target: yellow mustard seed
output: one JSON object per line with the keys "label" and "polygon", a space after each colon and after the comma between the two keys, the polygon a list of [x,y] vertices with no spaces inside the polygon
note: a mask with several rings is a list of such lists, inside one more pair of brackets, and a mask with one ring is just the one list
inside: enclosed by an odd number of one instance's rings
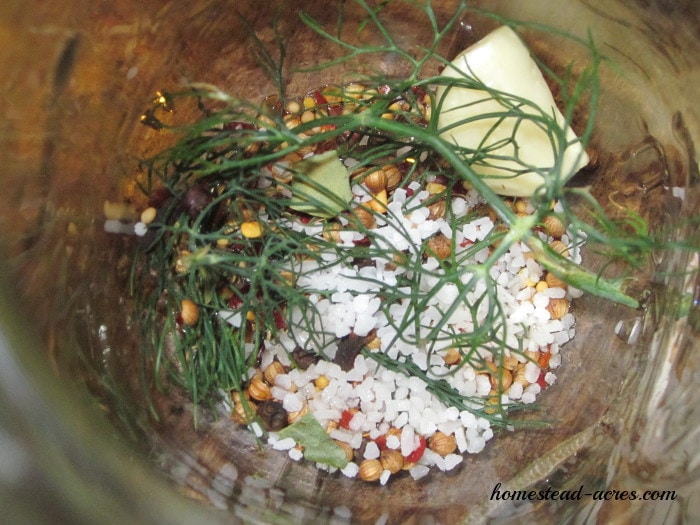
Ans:
{"label": "yellow mustard seed", "polygon": [[252,239],[261,237],[263,233],[263,229],[261,224],[257,221],[246,221],[241,224],[241,232],[243,236],[249,239]]}

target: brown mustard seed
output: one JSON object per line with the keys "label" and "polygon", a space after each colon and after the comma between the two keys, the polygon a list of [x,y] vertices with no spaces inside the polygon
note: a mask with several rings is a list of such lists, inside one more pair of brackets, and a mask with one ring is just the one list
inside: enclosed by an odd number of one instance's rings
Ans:
{"label": "brown mustard seed", "polygon": [[246,425],[253,421],[255,417],[256,405],[250,400],[247,392],[242,394],[239,392],[233,392],[231,396],[233,403],[232,418],[235,423]]}
{"label": "brown mustard seed", "polygon": [[458,365],[461,361],[462,357],[459,351],[455,348],[450,348],[443,357],[444,362],[448,366]]}
{"label": "brown mustard seed", "polygon": [[511,371],[504,368],[496,373],[490,375],[490,381],[492,389],[498,392],[502,392],[508,389],[512,385],[513,381],[513,377]]}
{"label": "brown mustard seed", "polygon": [[549,243],[550,248],[556,252],[566,257],[570,256],[569,255],[569,248],[566,243],[559,240],[555,240]]}
{"label": "brown mustard seed", "polygon": [[446,212],[446,201],[443,199],[441,199],[433,203],[428,206],[429,212],[429,219],[434,220],[439,219],[444,217]]}
{"label": "brown mustard seed", "polygon": [[399,450],[390,449],[386,449],[381,451],[380,456],[380,461],[383,469],[388,471],[394,474],[401,470],[404,464],[404,458]]}
{"label": "brown mustard seed", "polygon": [[439,233],[428,239],[427,245],[429,253],[438,259],[443,260],[448,259],[452,253],[452,241],[443,234]]}
{"label": "brown mustard seed", "polygon": [[386,189],[387,185],[388,179],[386,172],[382,169],[377,169],[370,172],[364,177],[363,182],[370,192],[374,194]]}
{"label": "brown mustard seed", "polygon": [[333,440],[345,453],[346,458],[348,462],[352,461],[354,457],[354,451],[350,444],[346,442],[337,440]]}
{"label": "brown mustard seed", "polygon": [[270,388],[264,381],[261,375],[255,375],[251,380],[250,384],[247,391],[252,399],[259,401],[263,401],[270,400],[272,396]]}
{"label": "brown mustard seed", "polygon": [[545,277],[545,281],[550,288],[559,288],[566,289],[567,285],[564,281],[555,275],[550,272],[548,272]]}
{"label": "brown mustard seed", "polygon": [[555,239],[560,239],[566,232],[567,226],[559,216],[555,215],[547,215],[543,221],[543,225],[546,233],[550,236]]}
{"label": "brown mustard seed", "polygon": [[296,412],[292,412],[288,413],[288,415],[287,419],[289,424],[291,424],[300,419],[305,415],[308,413],[308,406],[305,404],[302,408],[302,409]]}
{"label": "brown mustard seed", "polygon": [[386,174],[387,178],[387,182],[386,187],[387,191],[392,191],[398,187],[403,177],[401,172],[396,165],[391,164],[381,167]]}
{"label": "brown mustard seed", "polygon": [[351,221],[355,221],[356,227],[362,227],[366,229],[371,229],[376,225],[376,221],[373,213],[372,212],[360,207],[358,207],[353,209],[354,216],[350,217]]}
{"label": "brown mustard seed", "polygon": [[275,385],[275,379],[278,375],[286,373],[284,365],[278,361],[274,361],[263,371],[263,377],[267,383],[271,385]]}
{"label": "brown mustard seed", "polygon": [[560,319],[565,316],[568,312],[569,308],[569,301],[564,298],[550,298],[547,308],[549,312],[552,319]]}
{"label": "brown mustard seed", "polygon": [[455,435],[449,434],[445,434],[439,431],[438,431],[428,439],[428,447],[434,452],[443,457],[454,452],[457,447]]}
{"label": "brown mustard seed", "polygon": [[365,459],[360,463],[359,468],[359,477],[364,481],[372,482],[377,481],[380,477],[384,469],[380,460],[376,459]]}
{"label": "brown mustard seed", "polygon": [[192,326],[196,324],[199,318],[199,308],[192,300],[188,299],[183,299],[181,302],[180,316],[184,325]]}

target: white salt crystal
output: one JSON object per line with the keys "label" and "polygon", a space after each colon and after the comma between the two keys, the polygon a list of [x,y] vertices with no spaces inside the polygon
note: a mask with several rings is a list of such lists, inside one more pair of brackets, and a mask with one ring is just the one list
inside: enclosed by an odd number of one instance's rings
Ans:
{"label": "white salt crystal", "polygon": [[273,445],[273,449],[278,450],[289,450],[295,447],[296,443],[294,439],[290,437],[288,437],[275,442]]}
{"label": "white salt crystal", "polygon": [[529,392],[524,392],[521,397],[521,401],[526,404],[530,404],[535,402],[536,398],[535,394],[533,394]]}
{"label": "white salt crystal", "polygon": [[416,465],[409,469],[409,473],[414,480],[418,480],[426,476],[429,472],[429,467],[420,464],[416,464]]}
{"label": "white salt crystal", "polygon": [[346,430],[342,428],[332,429],[329,433],[330,437],[338,441],[344,442],[349,444],[353,442],[355,433]]}
{"label": "white salt crystal", "polygon": [[521,398],[523,391],[523,386],[522,384],[518,382],[514,382],[508,390],[508,396],[512,399],[516,400]]}
{"label": "white salt crystal", "polygon": [[379,458],[380,454],[380,450],[375,441],[368,441],[365,447],[363,457],[366,459],[375,459]]}
{"label": "white salt crystal", "polygon": [[451,210],[454,216],[460,217],[466,213],[467,209],[467,204],[465,200],[461,197],[457,197],[452,200],[450,206]]}
{"label": "white salt crystal", "polygon": [[460,453],[464,453],[467,449],[467,442],[464,430],[460,428],[460,429],[455,430],[454,434],[455,436],[457,447]]}
{"label": "white salt crystal", "polygon": [[345,467],[341,469],[341,472],[347,477],[353,478],[356,477],[359,471],[359,467],[356,463],[352,462],[349,462]]}
{"label": "white salt crystal", "polygon": [[281,400],[289,392],[286,390],[276,386],[272,386],[270,389],[271,396],[275,399]]}
{"label": "white salt crystal", "polygon": [[386,525],[388,522],[390,516],[389,512],[385,512],[380,515],[380,517],[375,521],[374,525]]}
{"label": "white salt crystal", "polygon": [[416,438],[414,430],[410,425],[404,425],[400,436],[401,448],[401,452],[404,457],[409,456],[416,446]]}
{"label": "white salt crystal", "polygon": [[529,361],[525,366],[524,373],[524,378],[530,383],[536,383],[539,377],[541,370],[538,364],[534,362]]}
{"label": "white salt crystal", "polygon": [[258,423],[254,422],[249,425],[249,427],[258,438],[262,437],[264,433],[262,429]]}
{"label": "white salt crystal", "polygon": [[409,391],[407,387],[403,386],[399,386],[394,392],[393,397],[394,400],[403,400],[408,398]]}
{"label": "white salt crystal", "polygon": [[357,411],[353,416],[348,425],[350,430],[354,431],[358,431],[362,429],[367,419],[367,415],[361,411]]}
{"label": "white salt crystal", "polygon": [[407,425],[409,417],[409,414],[406,412],[400,412],[397,417],[393,419],[394,426],[398,427],[396,428],[401,428],[405,426],[410,426],[408,425]]}
{"label": "white salt crystal", "polygon": [[557,368],[561,363],[561,354],[557,353],[558,354],[555,354],[550,357],[549,366],[551,368]]}
{"label": "white salt crystal", "polygon": [[462,425],[466,428],[477,428],[477,420],[476,416],[472,413],[465,410],[460,412],[460,418]]}
{"label": "white salt crystal", "polygon": [[417,352],[412,355],[413,360],[414,364],[424,371],[428,369],[427,356],[428,355],[421,352]]}
{"label": "white salt crystal", "polygon": [[361,337],[367,336],[371,330],[375,328],[376,322],[374,318],[369,315],[358,315],[353,328],[354,333]]}
{"label": "white salt crystal", "polygon": [[543,293],[535,293],[532,298],[532,303],[536,309],[542,309],[546,308],[549,303],[549,297]]}
{"label": "white salt crystal", "polygon": [[380,475],[379,480],[379,481],[381,485],[385,485],[388,481],[391,476],[391,472],[390,471],[385,469],[385,471],[384,469]]}
{"label": "white salt crystal", "polygon": [[544,377],[545,382],[549,385],[551,385],[555,383],[557,378],[555,374],[551,372],[547,372]]}
{"label": "white salt crystal", "polygon": [[486,441],[482,437],[478,436],[468,441],[467,452],[474,454],[481,452],[485,447]]}
{"label": "white salt crystal", "polygon": [[303,452],[297,448],[293,448],[288,451],[288,455],[292,460],[297,461],[301,460],[303,457]]}
{"label": "white salt crystal", "polygon": [[303,409],[304,402],[301,396],[297,393],[287,393],[282,399],[283,408],[288,412],[294,413],[299,411]]}
{"label": "white salt crystal", "polygon": [[454,468],[458,465],[463,461],[463,456],[456,454],[448,454],[444,459],[444,466],[446,471],[452,470]]}
{"label": "white salt crystal", "polygon": [[393,434],[389,435],[386,439],[386,444],[387,448],[394,450],[398,449],[401,445],[401,442],[398,436],[397,436]]}
{"label": "white salt crystal", "polygon": [[461,428],[461,421],[446,421],[441,423],[437,424],[437,429],[441,432],[445,434],[454,434],[457,430]]}
{"label": "white salt crystal", "polygon": [[475,379],[476,385],[476,393],[480,396],[484,396],[488,395],[491,389],[491,385],[489,377],[485,374],[478,374]]}
{"label": "white salt crystal", "polygon": [[420,464],[431,466],[437,466],[440,470],[444,470],[444,459],[438,454],[433,451],[429,448],[426,448],[420,460],[419,459]]}
{"label": "white salt crystal", "polygon": [[535,395],[539,394],[541,392],[541,388],[539,384],[538,383],[534,383],[529,385],[524,389],[525,393],[531,393]]}
{"label": "white salt crystal", "polygon": [[434,422],[424,419],[420,420],[420,426],[418,430],[421,434],[426,435],[431,435],[436,432],[437,426]]}
{"label": "white salt crystal", "polygon": [[546,295],[551,298],[564,298],[566,295],[566,290],[562,288],[558,287],[552,287],[544,290],[542,293]]}

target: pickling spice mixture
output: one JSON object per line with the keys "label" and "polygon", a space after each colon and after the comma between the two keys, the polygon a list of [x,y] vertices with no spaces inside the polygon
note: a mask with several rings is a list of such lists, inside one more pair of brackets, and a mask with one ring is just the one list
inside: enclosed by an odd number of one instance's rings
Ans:
{"label": "pickling spice mixture", "polygon": [[[154,352],[149,358],[160,388],[183,387],[197,405],[208,400],[226,407],[235,423],[249,427],[265,446],[317,464],[322,469],[381,484],[404,472],[418,480],[435,468],[446,472],[459,466],[465,455],[482,451],[497,429],[514,429],[519,423],[510,413],[529,407],[541,392],[554,384],[563,346],[575,336],[571,305],[585,290],[634,307],[634,300],[582,267],[581,249],[592,230],[573,216],[562,191],[563,183],[588,161],[584,147],[538,85],[542,78],[529,82],[525,93],[508,91],[508,84],[488,88],[484,76],[502,76],[494,63],[475,80],[469,60],[488,46],[507,55],[528,52],[514,32],[499,29],[445,68],[452,74],[415,78],[381,83],[363,81],[315,88],[299,98],[271,96],[259,107],[232,99],[211,85],[184,93],[203,108],[203,119],[172,149],[150,161],[144,187],[149,200],[133,230],[142,239],[133,274]],[[160,92],[156,108],[144,114],[144,123],[163,128],[155,110],[177,105],[177,97]],[[542,164],[534,167],[520,150],[537,150]],[[478,105],[498,101],[499,110]]]}

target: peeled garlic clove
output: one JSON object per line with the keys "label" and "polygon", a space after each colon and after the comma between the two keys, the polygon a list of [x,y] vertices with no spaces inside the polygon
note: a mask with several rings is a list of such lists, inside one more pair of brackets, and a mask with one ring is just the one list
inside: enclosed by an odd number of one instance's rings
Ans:
{"label": "peeled garlic clove", "polygon": [[[543,171],[552,177],[560,147],[556,143],[556,136],[546,130],[548,126],[515,116],[503,118],[499,123],[498,117],[485,117],[490,113],[502,114],[519,101],[511,100],[510,104],[499,101],[488,90],[459,87],[439,86],[436,95],[439,109],[438,126],[444,139],[461,147],[483,151],[489,148],[488,155],[510,158],[488,158],[483,164],[478,161],[472,162],[471,167],[497,194],[520,197],[530,197],[544,182],[544,178],[537,170]],[[559,110],[541,72],[517,34],[506,25],[495,30],[457,56],[443,71],[443,76],[460,79],[475,79],[482,84],[505,95],[527,100],[528,104],[520,106],[520,112],[552,119],[565,133],[567,143],[560,160],[559,170],[564,181],[588,164],[588,157],[583,147]],[[524,169],[528,171],[514,175]]]}

